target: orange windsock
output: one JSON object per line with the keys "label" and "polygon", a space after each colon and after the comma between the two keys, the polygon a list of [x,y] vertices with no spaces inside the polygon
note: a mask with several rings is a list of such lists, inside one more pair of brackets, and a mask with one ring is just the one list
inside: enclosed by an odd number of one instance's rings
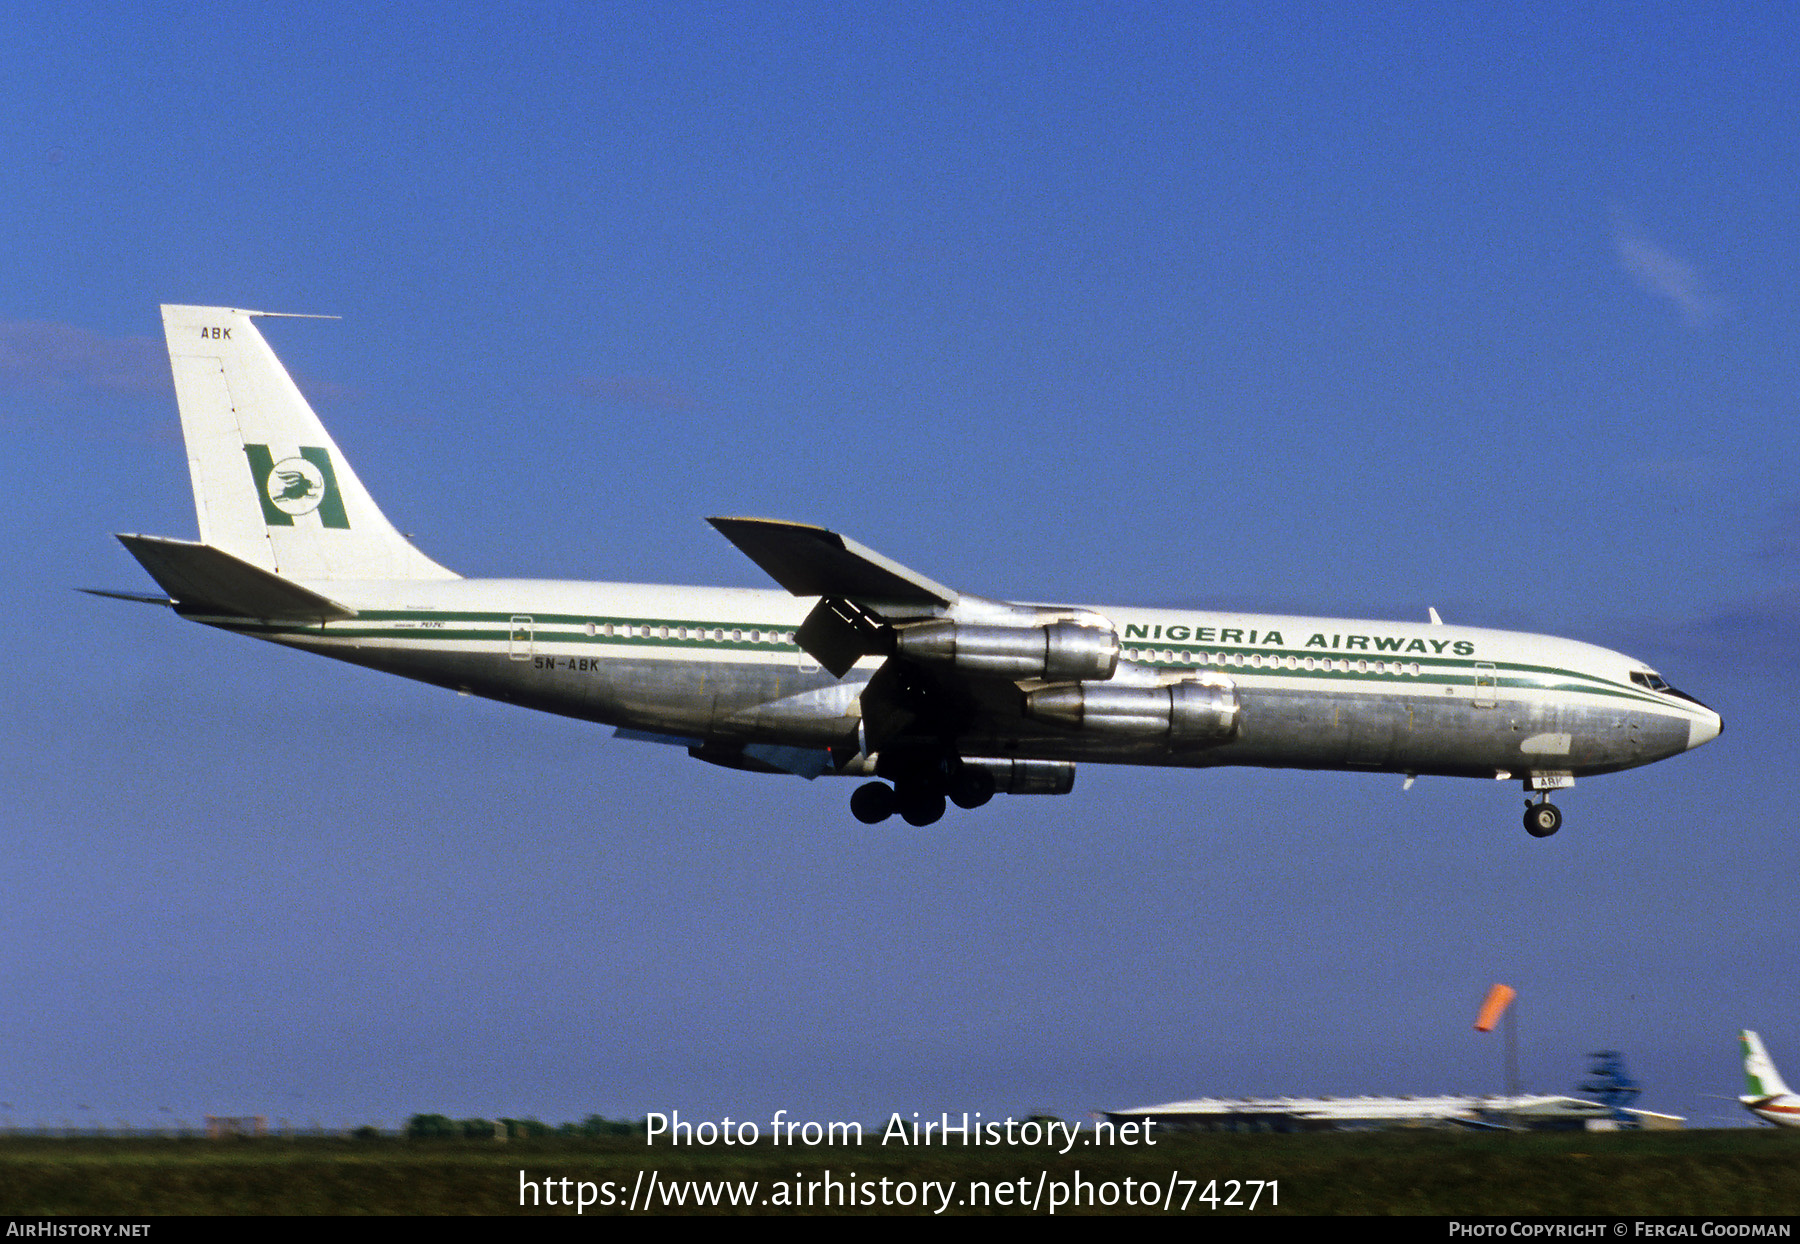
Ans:
{"label": "orange windsock", "polygon": [[1474,1026],[1477,1031],[1486,1032],[1493,1029],[1508,1006],[1516,996],[1516,991],[1505,984],[1495,984],[1488,992]]}

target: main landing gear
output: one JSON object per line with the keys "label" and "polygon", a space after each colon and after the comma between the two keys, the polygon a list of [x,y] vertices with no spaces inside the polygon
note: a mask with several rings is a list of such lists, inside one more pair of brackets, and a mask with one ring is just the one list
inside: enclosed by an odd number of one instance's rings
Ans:
{"label": "main landing gear", "polygon": [[1554,805],[1540,798],[1540,802],[1532,803],[1528,801],[1523,820],[1524,827],[1532,837],[1543,838],[1556,834],[1561,827],[1563,819],[1561,811]]}
{"label": "main landing gear", "polygon": [[934,823],[944,815],[948,802],[969,810],[989,802],[995,792],[995,782],[992,773],[976,765],[958,764],[948,773],[937,770],[914,771],[897,775],[892,786],[880,781],[868,782],[858,788],[851,797],[851,811],[858,820],[866,824],[875,824],[885,820],[896,812],[911,825],[922,827]]}

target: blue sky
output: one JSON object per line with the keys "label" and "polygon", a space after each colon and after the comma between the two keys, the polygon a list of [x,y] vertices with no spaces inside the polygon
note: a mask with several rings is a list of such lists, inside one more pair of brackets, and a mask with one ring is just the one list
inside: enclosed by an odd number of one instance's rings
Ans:
{"label": "blue sky", "polygon": [[[1778,6],[1532,7],[1328,14],[1307,6],[614,6],[91,6],[15,14],[0,54],[0,437],[8,641],[0,678],[0,820],[10,866],[0,889],[0,1101],[20,1120],[242,1113],[363,1122],[416,1112],[878,1118],[893,1110],[1082,1111],[1204,1094],[1483,1091],[1499,1086],[1500,1049],[1468,1026],[1492,980],[1519,987],[1526,1080],[1566,1091],[1591,1048],[1622,1047],[1653,1108],[1736,1123],[1733,1030],[1749,1025],[1800,1070],[1791,889],[1799,557],[1794,19]],[[764,585],[702,517],[760,513],[829,524],[946,583],[987,595],[1451,620],[1568,635],[1634,653],[1725,715],[1720,741],[1663,765],[1580,784],[1557,839],[1527,839],[1514,786],[1354,775],[1084,769],[1071,798],[1006,800],[926,830],[851,822],[847,785],[730,774],[580,723],[527,714],[232,638],[71,588],[150,588],[111,531],[192,536],[194,518],[155,306],[167,301],[343,315],[264,328],[388,515],[462,574]]]}

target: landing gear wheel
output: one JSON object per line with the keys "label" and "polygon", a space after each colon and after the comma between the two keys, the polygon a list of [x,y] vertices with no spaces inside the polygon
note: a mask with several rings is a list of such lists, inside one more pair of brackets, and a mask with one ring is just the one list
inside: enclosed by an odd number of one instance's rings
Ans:
{"label": "landing gear wheel", "polygon": [[895,812],[896,798],[893,788],[881,782],[869,782],[857,788],[850,800],[851,812],[863,824],[875,824],[885,820]]}
{"label": "landing gear wheel", "polygon": [[1563,818],[1559,809],[1553,804],[1545,802],[1528,805],[1524,815],[1524,827],[1531,836],[1541,838],[1552,836],[1560,829]]}
{"label": "landing gear wheel", "polygon": [[944,815],[947,800],[941,790],[929,787],[905,787],[897,792],[896,799],[899,813],[909,824],[920,827],[934,823]]}
{"label": "landing gear wheel", "polygon": [[948,793],[950,800],[962,809],[974,809],[982,806],[992,798],[995,792],[995,782],[992,774],[985,769],[973,766],[963,766],[951,780]]}

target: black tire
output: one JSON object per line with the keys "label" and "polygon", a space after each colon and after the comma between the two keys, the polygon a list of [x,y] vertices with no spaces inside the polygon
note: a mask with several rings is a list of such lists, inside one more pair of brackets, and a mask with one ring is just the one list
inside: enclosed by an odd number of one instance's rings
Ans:
{"label": "black tire", "polygon": [[1528,833],[1535,838],[1545,838],[1556,834],[1562,825],[1562,814],[1556,806],[1547,802],[1542,802],[1528,806],[1524,815],[1524,825]]}
{"label": "black tire", "polygon": [[991,800],[995,792],[995,782],[993,776],[988,770],[974,766],[963,766],[951,781],[948,794],[951,801],[964,810],[979,808]]}
{"label": "black tire", "polygon": [[895,810],[896,800],[894,790],[883,782],[867,782],[854,792],[850,801],[851,810],[856,819],[865,824],[877,824],[891,816]]}
{"label": "black tire", "polygon": [[916,789],[904,789],[897,795],[898,812],[909,824],[919,827],[930,825],[942,818],[946,808],[946,798],[941,790],[929,788]]}

